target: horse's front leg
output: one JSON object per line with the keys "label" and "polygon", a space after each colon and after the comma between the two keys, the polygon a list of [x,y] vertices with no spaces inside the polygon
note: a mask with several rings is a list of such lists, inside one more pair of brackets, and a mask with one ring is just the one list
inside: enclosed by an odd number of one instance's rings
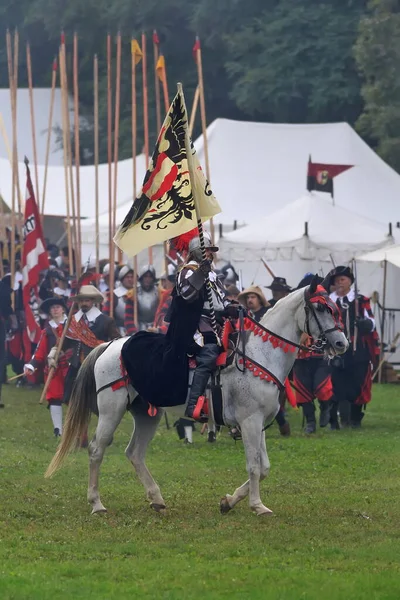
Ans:
{"label": "horse's front leg", "polygon": [[255,414],[250,417],[240,424],[243,442],[245,449],[247,471],[249,475],[249,479],[241,486],[237,488],[232,496],[228,495],[221,500],[220,509],[223,514],[229,512],[239,501],[243,499],[249,494],[249,500],[250,508],[258,515],[264,515],[271,514],[272,511],[263,504],[260,497],[260,480],[264,479],[268,473],[269,469],[269,463],[265,443],[265,437],[263,431],[263,415],[259,414]]}

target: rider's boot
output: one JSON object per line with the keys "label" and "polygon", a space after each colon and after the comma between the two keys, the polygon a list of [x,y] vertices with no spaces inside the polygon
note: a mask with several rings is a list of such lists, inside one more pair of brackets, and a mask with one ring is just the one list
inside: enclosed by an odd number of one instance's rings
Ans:
{"label": "rider's boot", "polygon": [[[195,370],[185,413],[185,416],[204,423],[208,418],[205,408],[205,400],[204,395],[210,375],[214,372],[217,358],[219,354],[219,347],[215,344],[205,344],[198,352],[196,356],[197,366]],[[198,411],[195,409],[199,403]]]}
{"label": "rider's boot", "polygon": [[306,421],[306,426],[303,431],[307,434],[311,434],[316,432],[315,406],[313,402],[307,402],[303,403],[302,402],[303,414]]}

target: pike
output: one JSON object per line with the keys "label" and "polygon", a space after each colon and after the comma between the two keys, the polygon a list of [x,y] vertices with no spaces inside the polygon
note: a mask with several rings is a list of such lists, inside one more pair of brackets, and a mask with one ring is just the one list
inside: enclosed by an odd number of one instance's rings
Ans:
{"label": "pike", "polygon": [[268,264],[264,258],[261,258],[261,261],[264,266],[273,279],[277,278],[275,274]]}
{"label": "pike", "polygon": [[[355,299],[355,305],[354,303],[355,311],[355,325],[357,322],[357,320],[359,316],[359,310],[358,293],[357,276],[357,272],[356,261],[354,258],[353,260],[354,285]],[[356,325],[354,329],[353,348],[353,353],[355,353],[357,349],[357,346],[358,330]]]}

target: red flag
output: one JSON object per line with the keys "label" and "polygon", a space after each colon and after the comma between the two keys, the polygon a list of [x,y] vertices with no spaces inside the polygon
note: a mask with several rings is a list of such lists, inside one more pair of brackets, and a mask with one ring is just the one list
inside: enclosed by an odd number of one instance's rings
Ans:
{"label": "red flag", "polygon": [[198,36],[196,36],[196,40],[194,45],[193,48],[193,56],[196,63],[197,63],[197,51],[201,49],[200,40]]}
{"label": "red flag", "polygon": [[353,165],[327,164],[323,163],[313,163],[310,156],[308,164],[307,181],[307,188],[309,191],[316,190],[330,193],[333,198],[333,178],[353,167]]}
{"label": "red flag", "polygon": [[40,218],[35,198],[29,169],[27,160],[26,159],[27,179],[26,201],[24,217],[23,240],[22,268],[23,301],[26,323],[27,334],[32,342],[37,342],[40,335],[40,328],[34,317],[31,304],[37,293],[40,272],[49,268],[49,263],[44,241]]}
{"label": "red flag", "polygon": [[159,45],[160,42],[159,39],[156,29],[155,31],[154,29],[153,34],[153,43],[157,45]]}

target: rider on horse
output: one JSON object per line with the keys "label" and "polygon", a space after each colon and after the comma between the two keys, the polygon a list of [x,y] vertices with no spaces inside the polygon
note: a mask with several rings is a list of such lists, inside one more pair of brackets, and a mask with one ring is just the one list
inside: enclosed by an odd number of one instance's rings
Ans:
{"label": "rider on horse", "polygon": [[[192,238],[189,243],[188,249],[189,253],[187,261],[178,274],[176,286],[177,294],[189,304],[200,299],[202,303],[202,308],[197,330],[194,335],[193,353],[196,359],[196,366],[186,409],[185,416],[192,418],[198,401],[204,394],[210,376],[215,371],[217,359],[221,349],[219,338],[224,317],[237,317],[237,306],[226,299],[226,292],[213,268],[214,253],[218,252],[218,247],[212,244],[209,234],[205,232],[204,236],[206,259],[203,259],[199,236]],[[212,301],[212,306],[206,290],[206,283],[209,279]],[[216,328],[212,318],[211,308],[215,310],[216,321]]]}

